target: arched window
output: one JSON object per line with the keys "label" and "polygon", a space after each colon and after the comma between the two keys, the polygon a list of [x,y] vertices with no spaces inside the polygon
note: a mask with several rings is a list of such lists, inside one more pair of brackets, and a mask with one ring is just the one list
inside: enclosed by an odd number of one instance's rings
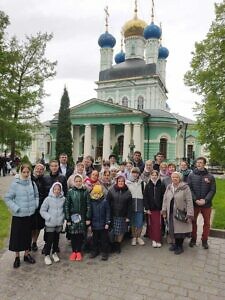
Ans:
{"label": "arched window", "polygon": [[128,107],[128,99],[125,95],[122,99],[122,105]]}
{"label": "arched window", "polygon": [[143,96],[139,96],[138,98],[137,105],[137,109],[140,109],[138,110],[144,109],[144,100]]}
{"label": "arched window", "polygon": [[112,98],[108,98],[107,102],[112,103],[113,103],[113,99]]}
{"label": "arched window", "polygon": [[161,138],[160,140],[160,144],[159,151],[164,154],[165,159],[167,156],[167,139],[165,138]]}

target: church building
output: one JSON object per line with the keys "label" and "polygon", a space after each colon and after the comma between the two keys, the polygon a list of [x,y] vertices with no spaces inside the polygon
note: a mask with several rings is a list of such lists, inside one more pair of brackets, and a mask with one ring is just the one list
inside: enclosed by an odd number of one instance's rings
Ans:
{"label": "church building", "polygon": [[[99,77],[96,83],[96,97],[70,108],[70,114],[72,126],[73,148],[73,157],[75,162],[80,156],[92,155],[95,160],[107,159],[116,147],[118,151],[120,160],[127,161],[135,150],[141,151],[143,160],[153,159],[155,154],[159,151],[164,153],[167,161],[179,163],[184,158],[193,159],[201,154],[202,148],[195,137],[197,133],[193,128],[194,122],[187,118],[171,112],[167,104],[166,65],[169,54],[168,49],[162,45],[162,29],[154,23],[154,11],[152,11],[152,22],[148,25],[145,21],[138,18],[137,1],[135,1],[134,17],[127,21],[122,28],[121,51],[114,56],[114,48],[116,41],[113,35],[108,32],[108,12],[106,8],[106,32],[100,35],[98,42],[100,49],[100,64]],[[57,123],[57,113],[49,125],[51,140],[48,146],[48,153],[45,153],[45,157],[54,157]]]}

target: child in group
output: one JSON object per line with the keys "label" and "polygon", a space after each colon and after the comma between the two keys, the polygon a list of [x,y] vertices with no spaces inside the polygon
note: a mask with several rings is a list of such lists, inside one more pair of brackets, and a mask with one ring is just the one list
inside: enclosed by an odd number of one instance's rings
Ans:
{"label": "child in group", "polygon": [[83,179],[81,175],[77,174],[74,178],[74,187],[69,190],[66,198],[65,207],[65,218],[67,222],[68,232],[70,236],[72,248],[72,253],[69,259],[72,261],[81,261],[82,257],[81,250],[85,235],[86,235],[86,226],[90,225],[90,197],[88,191],[83,184]]}
{"label": "child in group", "polygon": [[92,190],[90,194],[91,202],[91,226],[93,234],[93,247],[92,251],[90,255],[90,258],[94,258],[99,255],[100,251],[102,252],[102,260],[106,261],[107,259],[108,261],[109,242],[108,235],[108,231],[110,223],[110,209],[108,201],[105,198],[102,187],[101,185],[95,185]]}
{"label": "child in group", "polygon": [[62,188],[62,184],[59,182],[55,182],[50,189],[48,197],[46,197],[40,209],[40,214],[45,220],[45,232],[46,236],[45,261],[44,259],[46,265],[51,265],[52,261],[50,256],[51,248],[52,250],[52,257],[55,263],[60,261],[60,260],[57,254],[57,251],[59,243],[59,236],[63,226],[64,220],[64,205],[65,199]]}
{"label": "child in group", "polygon": [[119,172],[118,170],[117,175],[123,175],[126,179],[126,164],[128,163],[124,162],[121,162],[119,165]]}
{"label": "child in group", "polygon": [[159,173],[157,170],[153,170],[150,175],[150,179],[145,188],[144,195],[144,205],[145,209],[147,212],[147,218],[148,218],[147,222],[148,230],[147,229],[148,236],[152,241],[152,246],[155,248],[160,248],[161,246],[161,237],[162,239],[161,230],[161,219],[162,221],[161,213],[163,198],[165,191],[165,186],[164,184],[159,177]]}

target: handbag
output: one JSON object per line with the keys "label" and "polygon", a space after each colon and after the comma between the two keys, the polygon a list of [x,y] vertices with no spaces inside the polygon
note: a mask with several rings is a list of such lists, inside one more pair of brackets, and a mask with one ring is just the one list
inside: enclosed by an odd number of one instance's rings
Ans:
{"label": "handbag", "polygon": [[174,216],[176,220],[180,221],[181,222],[186,223],[187,221],[187,217],[186,219],[187,215],[187,212],[183,210],[176,208],[175,216]]}

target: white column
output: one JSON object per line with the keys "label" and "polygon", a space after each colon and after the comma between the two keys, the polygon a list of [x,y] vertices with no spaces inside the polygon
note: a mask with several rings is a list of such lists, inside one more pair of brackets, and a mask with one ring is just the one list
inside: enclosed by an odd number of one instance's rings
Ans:
{"label": "white column", "polygon": [[133,126],[133,136],[134,144],[135,146],[134,151],[140,151],[142,150],[141,139],[142,135],[141,130],[141,123],[134,123]]}
{"label": "white column", "polygon": [[104,124],[102,125],[104,125],[103,140],[103,155],[102,159],[108,160],[109,156],[111,151],[110,152],[111,139],[110,124],[108,123]]}
{"label": "white column", "polygon": [[90,124],[86,124],[85,126],[85,130],[84,145],[84,156],[91,155],[91,149],[92,151],[91,146],[91,126]]}
{"label": "white column", "polygon": [[123,161],[128,160],[128,156],[130,151],[129,146],[131,139],[131,124],[129,123],[124,123],[124,136],[123,153]]}

